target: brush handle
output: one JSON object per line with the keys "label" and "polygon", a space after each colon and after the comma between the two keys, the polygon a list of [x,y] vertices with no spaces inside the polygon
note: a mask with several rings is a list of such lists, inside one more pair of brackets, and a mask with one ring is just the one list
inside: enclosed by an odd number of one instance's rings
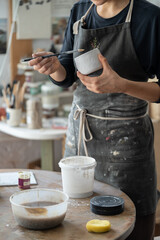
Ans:
{"label": "brush handle", "polygon": [[[58,56],[60,54],[49,54],[51,55],[39,56],[40,57],[44,58],[48,58],[54,56]],[[26,58],[21,61],[24,62],[25,62],[38,58],[38,57],[30,57],[32,58]]]}
{"label": "brush handle", "polygon": [[55,53],[57,54],[53,54],[42,56],[40,57],[45,58],[47,58],[55,56],[59,56],[60,54],[64,54],[62,53]]}
{"label": "brush handle", "polygon": [[[63,52],[52,54],[42,56],[38,56],[44,58],[42,59],[52,57],[54,56],[57,56],[65,54],[71,54],[75,52],[79,52],[81,50],[85,51],[83,50],[85,49],[80,49],[76,50],[72,50],[64,52]],[[31,58],[26,58],[22,60],[22,62],[26,62],[37,58],[38,57],[33,57]]]}
{"label": "brush handle", "polygon": [[10,107],[10,102],[6,95],[6,93],[4,89],[3,88],[2,92],[4,100],[8,108]]}
{"label": "brush handle", "polygon": [[[59,56],[60,54],[64,54],[62,53],[55,53],[57,54],[53,54],[42,56],[38,56],[40,57],[44,58],[42,59],[51,57],[55,56]],[[22,60],[22,62],[26,62],[37,58],[39,57],[32,57],[30,58],[26,58]]]}

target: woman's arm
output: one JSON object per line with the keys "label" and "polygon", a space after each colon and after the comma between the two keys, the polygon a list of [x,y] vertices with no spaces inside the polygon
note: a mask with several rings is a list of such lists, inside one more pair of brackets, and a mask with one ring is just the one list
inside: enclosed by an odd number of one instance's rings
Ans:
{"label": "woman's arm", "polygon": [[158,102],[160,98],[160,89],[159,85],[154,82],[137,82],[126,80],[126,85],[124,93],[125,93],[134,97],[151,102]]}
{"label": "woman's arm", "polygon": [[82,82],[86,87],[89,90],[96,93],[124,93],[137,98],[151,102],[155,102],[159,100],[160,98],[160,88],[157,83],[156,85],[154,82],[136,82],[128,80],[119,76],[110,66],[107,61],[107,59],[100,54],[99,56],[99,60],[101,61],[103,67],[103,71],[101,75],[96,77],[91,77],[83,75],[79,72],[77,72],[78,77],[79,77]]}
{"label": "woman's arm", "polygon": [[[75,80],[74,78],[75,70],[73,62],[73,58],[72,54],[68,55],[61,55],[57,58],[58,57],[54,57],[43,59],[39,56],[50,54],[52,53],[48,52],[40,52],[42,53],[38,53],[31,55],[34,57],[39,57],[29,62],[30,66],[34,66],[34,70],[36,70],[40,73],[50,76],[50,80],[55,84],[62,87],[70,87],[73,83]],[[65,34],[63,45],[61,51],[68,51],[73,49],[74,39],[72,28],[74,22],[76,21],[73,16],[73,10],[71,10],[71,12],[66,29]]]}

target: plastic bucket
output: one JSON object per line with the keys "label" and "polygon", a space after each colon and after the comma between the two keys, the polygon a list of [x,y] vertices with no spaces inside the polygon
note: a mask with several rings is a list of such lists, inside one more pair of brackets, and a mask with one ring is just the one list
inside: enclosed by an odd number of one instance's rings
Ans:
{"label": "plastic bucket", "polygon": [[59,162],[60,169],[61,167],[62,178],[63,190],[69,197],[74,198],[85,198],[90,196],[93,194],[94,176],[95,169],[96,165],[96,162],[94,158],[83,156],[74,156],[70,157],[64,158]]}

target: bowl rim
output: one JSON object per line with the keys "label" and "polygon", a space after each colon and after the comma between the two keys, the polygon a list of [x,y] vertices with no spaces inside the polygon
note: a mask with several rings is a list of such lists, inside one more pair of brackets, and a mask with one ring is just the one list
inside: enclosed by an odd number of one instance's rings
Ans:
{"label": "bowl rim", "polygon": [[63,194],[66,198],[63,202],[53,205],[41,207],[40,208],[47,208],[45,207],[49,208],[55,206],[55,205],[58,206],[68,202],[69,198],[69,196],[64,192],[60,190],[47,188],[36,188],[32,189],[28,189],[23,191],[21,191],[16,192],[10,196],[9,200],[12,205],[24,208],[24,207],[27,208],[38,208],[40,207],[34,207],[26,206],[19,204],[18,204],[13,201],[13,197],[17,195],[23,194],[25,192],[29,192],[39,190],[45,191],[58,192]]}
{"label": "bowl rim", "polygon": [[73,59],[76,59],[76,62],[78,58],[78,60],[82,58],[83,61],[83,58],[89,55],[90,55],[91,52],[95,52],[95,54],[100,54],[100,52],[99,48],[95,47],[97,48],[94,48],[84,53],[83,53]]}

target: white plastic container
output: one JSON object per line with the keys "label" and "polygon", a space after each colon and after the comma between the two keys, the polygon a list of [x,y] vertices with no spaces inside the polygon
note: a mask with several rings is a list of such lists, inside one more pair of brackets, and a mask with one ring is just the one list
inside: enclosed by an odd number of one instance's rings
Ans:
{"label": "white plastic container", "polygon": [[7,124],[10,126],[15,127],[20,125],[22,117],[22,110],[20,109],[11,108],[7,108],[6,110]]}
{"label": "white plastic container", "polygon": [[91,196],[93,193],[94,179],[94,175],[96,164],[96,162],[94,158],[83,156],[74,156],[62,159],[59,163],[60,169],[61,167],[62,178],[63,190],[69,197],[74,198],[85,198]]}
{"label": "white plastic container", "polygon": [[49,82],[41,86],[42,98],[42,105],[44,109],[52,110],[53,109],[58,108],[59,104],[58,96],[57,94],[61,91],[60,87],[57,86],[52,83]]}
{"label": "white plastic container", "polygon": [[91,74],[92,73],[98,70],[102,69],[102,65],[100,61],[99,62],[98,54],[100,54],[100,52],[98,48],[96,48],[94,49],[83,54],[82,54],[74,59],[76,64],[76,66],[79,72],[80,72],[85,75]]}

